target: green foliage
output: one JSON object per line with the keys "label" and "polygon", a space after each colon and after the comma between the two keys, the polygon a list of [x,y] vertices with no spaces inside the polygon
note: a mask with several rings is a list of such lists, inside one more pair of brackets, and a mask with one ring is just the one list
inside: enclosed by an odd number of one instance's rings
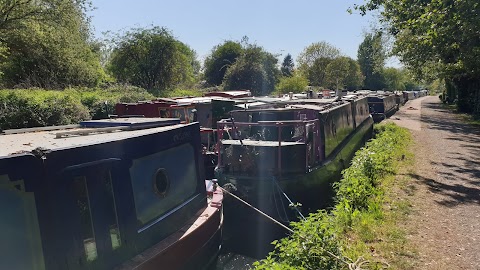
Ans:
{"label": "green foliage", "polygon": [[405,84],[403,80],[404,78],[401,70],[391,67],[389,67],[384,69],[383,73],[385,80],[387,90],[397,90],[401,91],[405,90]]}
{"label": "green foliage", "polygon": [[135,102],[143,100],[150,100],[155,97],[149,93],[144,89],[132,86],[124,85],[113,85],[107,88],[73,88],[67,89],[63,92],[65,95],[73,97],[78,100],[87,108],[91,118],[94,119],[98,119],[107,118],[109,114],[115,114],[115,104],[119,102]]}
{"label": "green foliage", "polygon": [[386,53],[382,38],[382,32],[377,32],[375,33],[366,33],[363,42],[359,45],[358,54],[357,56],[361,71],[365,77],[364,84],[365,88],[373,90],[382,90],[385,86],[385,80],[383,76],[383,70],[385,63]]}
{"label": "green foliage", "polygon": [[363,77],[360,71],[360,68],[357,62],[349,57],[342,56],[334,59],[330,61],[326,67],[325,74],[326,74],[325,81],[327,86],[333,89],[342,89],[346,88],[352,90],[357,89],[362,85]]}
{"label": "green foliage", "polygon": [[280,80],[276,87],[279,94],[282,94],[291,92],[296,93],[300,93],[305,91],[309,84],[309,82],[307,78],[305,78],[302,74],[298,73],[293,73],[290,77],[288,76],[280,78]]}
{"label": "green foliage", "polygon": [[166,90],[172,89],[179,84],[186,84],[193,83],[195,79],[195,68],[198,68],[198,63],[195,52],[183,43],[175,39],[167,29],[158,27],[154,27],[150,29],[134,29],[124,35],[117,40],[108,65],[108,69],[119,82],[131,84],[148,90],[157,95]]}
{"label": "green foliage", "polygon": [[89,118],[88,110],[79,102],[73,98],[56,91],[31,90],[27,91],[15,90],[12,91],[0,90],[0,120],[0,129],[8,129],[30,127],[37,127],[51,125],[59,125],[72,124]]}
{"label": "green foliage", "polygon": [[343,269],[342,264],[334,259],[329,253],[334,254],[341,258],[341,249],[337,231],[330,225],[333,217],[324,211],[320,211],[309,215],[305,221],[290,223],[295,233],[288,237],[272,243],[275,247],[274,251],[270,253],[266,259],[255,263],[256,269],[269,269],[276,264],[287,265],[296,269]]}
{"label": "green foliage", "polygon": [[35,89],[0,90],[0,129],[25,128],[56,125],[75,124],[82,120],[106,118],[109,114],[113,114],[115,104],[119,102],[135,102],[141,100],[148,100],[154,97],[144,90],[136,87],[117,85],[105,89],[95,88],[70,88],[64,91],[58,91]]}
{"label": "green foliage", "polygon": [[226,72],[229,66],[233,65],[238,57],[242,54],[243,48],[239,42],[231,41],[226,41],[222,44],[218,45],[213,48],[211,54],[206,57],[204,64],[205,69],[204,74],[205,79],[208,84],[216,86],[221,85]]}
{"label": "green foliage", "polygon": [[92,48],[90,41],[89,24],[85,12],[90,2],[85,1],[51,1],[47,0],[35,1],[28,0],[14,1],[7,0],[0,2],[0,18],[4,18],[0,21],[0,39],[4,47],[2,55],[5,59],[0,66],[0,73],[3,73],[2,82],[6,87],[43,87],[60,89],[70,85],[77,85],[94,86],[103,80],[105,75],[100,65],[99,56]]}
{"label": "green foliage", "polygon": [[458,98],[458,107],[460,111],[480,115],[480,51],[480,36],[477,31],[480,27],[480,17],[478,13],[480,3],[475,0],[441,1],[389,0],[369,0],[363,5],[355,7],[364,13],[370,10],[379,10],[382,18],[386,23],[388,32],[395,37],[394,51],[408,68],[414,71],[417,76],[439,77],[445,80],[449,100],[452,101]]}
{"label": "green foliage", "polygon": [[310,82],[312,86],[325,86],[326,68],[329,63],[335,58],[339,57],[340,53],[339,49],[330,44],[323,41],[321,42],[314,43],[308,46],[302,51],[298,57],[297,61],[299,65],[299,71],[306,75]]}
{"label": "green foliage", "polygon": [[[347,269],[345,262],[355,261],[360,256],[370,260],[369,264],[374,269],[380,266],[371,255],[370,244],[378,239],[378,229],[384,218],[384,181],[396,171],[396,167],[400,158],[405,155],[407,146],[410,142],[410,136],[407,130],[390,123],[376,127],[376,138],[367,143],[367,145],[356,153],[351,166],[343,171],[343,179],[335,184],[337,204],[331,212],[322,211],[312,214],[305,220],[291,224],[294,232],[290,237],[273,242],[275,250],[269,254],[267,258],[255,264],[256,269],[277,269],[281,266],[293,267],[297,269]],[[399,235],[398,231],[390,230],[391,235]]]}
{"label": "green foliage", "polygon": [[292,56],[289,54],[287,54],[282,63],[281,70],[282,75],[286,77],[290,77],[293,76],[294,70],[294,64]]}
{"label": "green foliage", "polygon": [[279,77],[279,71],[277,67],[277,58],[273,55],[265,50],[261,47],[254,44],[246,44],[242,53],[234,64],[229,67],[225,75],[223,85],[225,90],[233,90],[246,89],[251,90],[253,95],[266,95],[273,91]]}

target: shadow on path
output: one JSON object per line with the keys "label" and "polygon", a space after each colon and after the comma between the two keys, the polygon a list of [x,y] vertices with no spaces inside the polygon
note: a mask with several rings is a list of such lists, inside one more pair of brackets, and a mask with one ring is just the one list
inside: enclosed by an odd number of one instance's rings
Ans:
{"label": "shadow on path", "polygon": [[437,203],[446,207],[454,207],[460,204],[480,204],[480,188],[469,187],[459,184],[449,184],[443,183],[434,179],[428,178],[423,177],[417,174],[407,174],[411,177],[415,179],[420,183],[428,186],[429,190],[431,192],[443,195],[446,198],[437,202]]}

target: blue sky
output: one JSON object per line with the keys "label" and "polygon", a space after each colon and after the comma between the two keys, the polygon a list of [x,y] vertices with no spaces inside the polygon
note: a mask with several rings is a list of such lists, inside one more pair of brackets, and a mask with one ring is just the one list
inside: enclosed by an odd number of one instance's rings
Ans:
{"label": "blue sky", "polygon": [[93,4],[96,9],[88,13],[92,18],[95,36],[101,38],[103,32],[108,31],[116,32],[137,27],[162,26],[171,30],[174,36],[194,49],[202,61],[215,45],[219,44],[226,40],[239,40],[244,36],[248,36],[250,41],[262,46],[269,52],[282,55],[281,60],[288,52],[296,59],[299,53],[307,46],[315,42],[326,41],[340,49],[342,53],[356,59],[358,45],[363,41],[362,33],[369,30],[371,25],[376,20],[370,15],[363,17],[358,14],[350,15],[346,10],[355,3],[362,3],[362,0],[318,0],[314,1],[300,0],[295,1],[275,0],[245,0],[241,1],[219,0],[196,1],[190,0],[169,1],[139,0],[134,1],[120,0],[93,0]]}

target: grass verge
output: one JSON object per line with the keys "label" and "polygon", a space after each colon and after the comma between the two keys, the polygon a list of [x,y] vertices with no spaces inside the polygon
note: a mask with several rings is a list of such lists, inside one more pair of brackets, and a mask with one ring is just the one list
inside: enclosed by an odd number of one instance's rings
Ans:
{"label": "grass verge", "polygon": [[411,269],[414,253],[408,243],[407,234],[400,225],[412,210],[409,199],[410,179],[398,172],[403,172],[412,164],[413,156],[408,150],[411,141],[410,132],[389,122],[389,124],[376,126],[376,136],[355,154],[350,167],[342,172],[343,179],[335,184],[336,194],[336,206],[329,211],[322,210],[311,214],[305,221],[291,223],[294,233],[288,237],[274,242],[275,250],[269,254],[267,258],[255,263],[256,269],[347,269],[351,267],[360,267],[364,269],[381,269],[388,267],[395,269]]}

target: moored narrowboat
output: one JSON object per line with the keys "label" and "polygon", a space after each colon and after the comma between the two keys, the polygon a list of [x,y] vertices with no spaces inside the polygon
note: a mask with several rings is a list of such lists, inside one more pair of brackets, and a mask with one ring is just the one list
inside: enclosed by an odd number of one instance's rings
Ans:
{"label": "moored narrowboat", "polygon": [[339,179],[341,170],[347,167],[355,151],[360,148],[372,133],[373,121],[369,114],[367,101],[365,97],[352,96],[342,100],[324,99],[300,99],[274,103],[270,108],[237,110],[231,113],[232,117],[218,123],[219,135],[218,144],[219,154],[216,172],[220,183],[226,188],[233,191],[250,203],[282,221],[287,222],[298,214],[299,208],[291,209],[289,205],[298,203],[302,205],[301,211],[307,212],[317,209],[328,200],[332,182]]}
{"label": "moored narrowboat", "polygon": [[2,239],[0,269],[41,269],[52,270],[75,269],[200,269],[214,259],[220,248],[223,221],[222,192],[205,187],[212,182],[205,182],[201,153],[199,123],[181,124],[179,119],[128,118],[81,122],[80,126],[53,127],[4,131],[0,138],[0,238]]}
{"label": "moored narrowboat", "polygon": [[374,93],[376,94],[371,94],[367,96],[370,114],[371,114],[375,122],[379,122],[385,119],[393,114],[398,109],[395,98],[395,94],[391,93]]}

